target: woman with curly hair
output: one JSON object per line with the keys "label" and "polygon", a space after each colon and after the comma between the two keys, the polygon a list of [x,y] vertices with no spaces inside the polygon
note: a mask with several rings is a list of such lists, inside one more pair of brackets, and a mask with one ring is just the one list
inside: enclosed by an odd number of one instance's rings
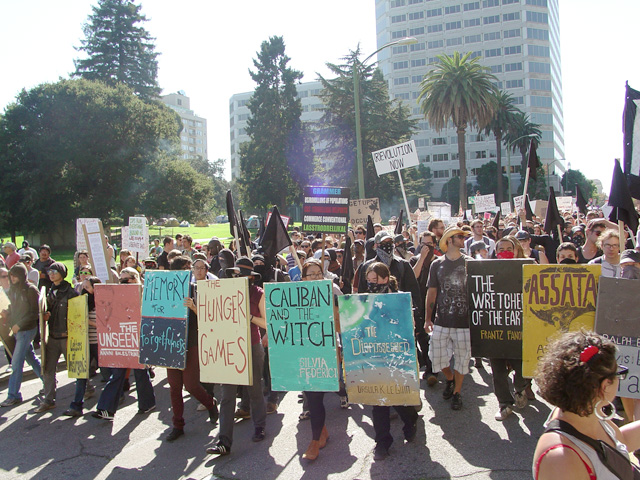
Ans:
{"label": "woman with curly hair", "polygon": [[582,331],[567,333],[549,345],[539,364],[536,378],[542,397],[556,407],[550,416],[547,428],[540,438],[534,454],[533,475],[536,480],[567,478],[574,480],[601,480],[621,478],[612,471],[590,444],[594,441],[602,441],[623,456],[617,456],[615,452],[608,457],[621,459],[631,475],[631,464],[626,465],[624,459],[629,459],[628,450],[634,451],[640,447],[640,421],[627,424],[620,429],[610,420],[615,412],[611,403],[616,396],[620,380],[626,377],[627,367],[617,365],[615,344],[594,332]]}

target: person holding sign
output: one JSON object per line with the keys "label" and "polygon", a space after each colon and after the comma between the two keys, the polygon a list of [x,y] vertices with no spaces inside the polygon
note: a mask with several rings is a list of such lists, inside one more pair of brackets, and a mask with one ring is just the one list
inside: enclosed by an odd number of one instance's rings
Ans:
{"label": "person holding sign", "polygon": [[36,287],[27,281],[27,268],[21,263],[17,263],[8,271],[11,284],[8,292],[8,296],[11,303],[9,307],[9,324],[16,341],[11,360],[12,373],[9,379],[8,392],[8,398],[0,404],[1,407],[7,407],[21,403],[22,399],[20,391],[23,374],[23,368],[25,360],[32,368],[37,377],[42,380],[41,366],[33,350],[32,342],[37,332],[39,310],[38,305],[39,293]]}
{"label": "person holding sign", "polygon": [[[241,257],[236,262],[235,267],[227,268],[226,273],[227,277],[249,277],[249,293],[251,320],[251,352],[253,379],[252,385],[247,387],[250,399],[251,418],[253,422],[255,431],[252,439],[255,443],[265,439],[266,407],[262,390],[262,376],[264,360],[264,349],[262,345],[259,327],[266,330],[266,322],[264,290],[253,283],[260,278],[260,274],[254,271],[254,264],[248,257]],[[218,439],[215,445],[206,449],[207,453],[219,455],[229,455],[233,440],[234,416],[236,400],[237,385],[223,384],[222,389],[222,396],[220,404],[220,427]]]}
{"label": "person holding sign", "polygon": [[[534,479],[539,480],[569,478],[573,480],[635,478],[640,472],[629,462],[629,452],[640,448],[640,422],[634,422],[619,428],[610,420],[616,415],[612,402],[617,393],[620,380],[625,378],[628,372],[627,367],[617,365],[615,344],[596,333],[582,330],[565,334],[547,347],[538,365],[536,380],[543,398],[556,407],[546,424],[546,429],[539,439],[534,455],[532,468]],[[612,410],[605,414],[605,406]]]}

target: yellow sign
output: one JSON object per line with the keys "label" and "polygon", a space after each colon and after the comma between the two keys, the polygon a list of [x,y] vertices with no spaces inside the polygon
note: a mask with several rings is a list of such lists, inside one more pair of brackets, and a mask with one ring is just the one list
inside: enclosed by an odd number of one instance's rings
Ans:
{"label": "yellow sign", "polygon": [[69,300],[68,305],[67,323],[68,331],[67,354],[67,366],[69,378],[78,378],[89,379],[89,361],[88,318],[88,310],[87,295],[82,295]]}
{"label": "yellow sign", "polygon": [[566,332],[584,329],[593,330],[594,326],[598,285],[601,269],[600,265],[523,265],[523,377],[534,377],[538,361],[544,353],[546,347],[556,336]]}

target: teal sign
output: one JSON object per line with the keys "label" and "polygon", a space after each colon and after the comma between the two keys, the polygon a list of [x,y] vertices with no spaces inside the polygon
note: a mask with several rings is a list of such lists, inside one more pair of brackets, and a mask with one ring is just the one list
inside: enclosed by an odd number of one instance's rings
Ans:
{"label": "teal sign", "polygon": [[272,380],[272,391],[339,391],[339,379],[333,309],[333,297],[332,282],[327,280],[265,284],[267,327],[269,347],[269,358]]}

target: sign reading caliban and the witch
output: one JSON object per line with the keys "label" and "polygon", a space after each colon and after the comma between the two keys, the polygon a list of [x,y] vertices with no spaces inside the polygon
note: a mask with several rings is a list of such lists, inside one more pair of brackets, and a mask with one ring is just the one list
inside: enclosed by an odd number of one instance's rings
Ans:
{"label": "sign reading caliban and the witch", "polygon": [[328,280],[281,283],[265,283],[267,327],[269,342],[269,357],[272,379],[272,390],[277,391],[337,391],[339,387],[339,379],[333,309],[333,299],[332,282]]}

